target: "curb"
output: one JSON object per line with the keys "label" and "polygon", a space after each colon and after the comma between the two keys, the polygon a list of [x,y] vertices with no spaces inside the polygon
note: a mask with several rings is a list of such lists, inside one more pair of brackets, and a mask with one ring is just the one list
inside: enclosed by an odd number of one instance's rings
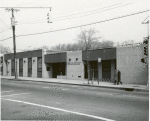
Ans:
{"label": "curb", "polygon": [[[38,81],[31,80],[19,79],[16,81],[28,81],[37,82],[50,83],[60,84],[73,85],[83,86],[96,87],[105,88],[114,89],[128,91],[134,91],[145,92],[149,92],[149,90],[147,89],[138,89],[130,87],[118,87],[106,86],[102,86],[98,85],[100,86],[97,85],[83,84],[67,83],[59,82],[52,82],[40,81],[36,80]],[[3,79],[13,80],[15,79],[4,78],[0,78]]]}

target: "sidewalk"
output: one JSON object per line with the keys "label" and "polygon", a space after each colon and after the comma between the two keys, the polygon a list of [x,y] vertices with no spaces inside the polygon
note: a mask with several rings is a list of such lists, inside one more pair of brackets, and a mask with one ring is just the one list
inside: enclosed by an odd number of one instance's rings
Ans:
{"label": "sidewalk", "polygon": [[[99,82],[99,86],[98,83],[95,79],[93,82],[93,85],[90,79],[90,83],[89,85],[87,80],[75,80],[63,79],[47,78],[39,78],[23,77],[18,77],[19,82],[20,81],[23,80],[34,81],[43,82],[56,83],[65,84],[76,85],[87,86],[100,87],[107,88],[118,89],[130,91],[142,91],[149,92],[149,88],[145,85],[131,84],[115,85],[113,83],[109,82]],[[16,77],[12,76],[1,76],[1,78],[9,79],[13,79]]]}

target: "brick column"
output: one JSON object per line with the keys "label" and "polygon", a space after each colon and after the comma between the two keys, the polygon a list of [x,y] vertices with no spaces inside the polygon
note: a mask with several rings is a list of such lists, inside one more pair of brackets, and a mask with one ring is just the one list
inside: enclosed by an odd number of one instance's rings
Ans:
{"label": "brick column", "polygon": [[[19,59],[17,59],[17,77],[19,77]],[[15,67],[15,69],[16,69],[16,68]]]}
{"label": "brick column", "polygon": [[28,75],[28,59],[27,58],[23,58],[23,77],[27,77]]}
{"label": "brick column", "polygon": [[3,75],[6,76],[7,76],[7,61],[4,60],[4,55],[3,58]]}
{"label": "brick column", "polygon": [[11,60],[10,58],[7,62],[8,67],[7,74],[9,76],[11,76]]}
{"label": "brick column", "polygon": [[114,82],[114,78],[115,70],[115,60],[111,60],[111,82]]}

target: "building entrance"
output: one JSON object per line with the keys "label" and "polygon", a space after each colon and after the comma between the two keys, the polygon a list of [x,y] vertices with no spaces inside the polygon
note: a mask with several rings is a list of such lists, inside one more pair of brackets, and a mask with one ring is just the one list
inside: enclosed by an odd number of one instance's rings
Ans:
{"label": "building entrance", "polygon": [[[98,62],[96,61],[90,61],[89,64],[90,78],[90,80],[94,79],[97,80],[98,78]],[[87,62],[85,62],[84,67],[84,71],[85,69],[84,73],[85,71],[84,76],[86,80],[88,77],[87,64]]]}
{"label": "building entrance", "polygon": [[[102,81],[110,80],[111,78],[111,60],[102,60]],[[98,62],[96,61],[90,61],[89,64],[90,78],[90,80],[94,79],[92,80],[98,80]],[[85,79],[88,79],[87,62],[83,62],[85,63],[84,66],[84,71],[85,69],[84,74]]]}
{"label": "building entrance", "polygon": [[110,80],[111,78],[111,60],[103,60],[102,63],[102,79],[105,80]]}
{"label": "building entrance", "polygon": [[63,63],[54,63],[52,64],[53,72],[52,76],[53,74],[52,78],[57,78],[58,75],[63,75],[64,77],[65,73],[65,69],[66,71],[65,66],[66,65],[64,61]]}

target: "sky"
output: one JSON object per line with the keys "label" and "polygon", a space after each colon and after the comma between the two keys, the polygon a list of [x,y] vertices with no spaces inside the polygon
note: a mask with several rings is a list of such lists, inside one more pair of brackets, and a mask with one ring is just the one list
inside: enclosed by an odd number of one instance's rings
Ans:
{"label": "sky", "polygon": [[[14,12],[15,19],[16,23],[15,27],[16,41],[16,48],[18,52],[25,49],[31,49],[43,46],[45,45],[49,47],[59,44],[73,43],[77,42],[77,35],[80,34],[81,30],[87,30],[92,28],[98,31],[97,36],[99,36],[101,41],[110,40],[116,43],[121,42],[132,40],[136,43],[143,42],[143,37],[147,37],[148,31],[147,24],[142,24],[143,21],[149,20],[149,11],[147,12],[143,12],[148,10],[150,5],[148,0],[0,0],[0,44],[9,48],[13,50],[13,38],[11,23],[11,19],[10,19],[12,15],[11,11],[6,11],[5,8],[13,8],[19,10],[18,12]],[[50,16],[52,23],[47,23],[47,13],[50,12]],[[142,13],[126,17],[123,17],[122,16],[134,14],[135,13],[142,12]],[[123,18],[117,19],[112,19],[120,17]],[[92,23],[98,23],[96,24],[90,24]],[[47,31],[49,33],[43,33]],[[51,6],[51,13],[50,11]],[[85,25],[87,26],[80,26]],[[73,29],[66,29],[71,28]],[[36,34],[41,33],[43,34]],[[19,36],[24,35],[26,36]]]}

